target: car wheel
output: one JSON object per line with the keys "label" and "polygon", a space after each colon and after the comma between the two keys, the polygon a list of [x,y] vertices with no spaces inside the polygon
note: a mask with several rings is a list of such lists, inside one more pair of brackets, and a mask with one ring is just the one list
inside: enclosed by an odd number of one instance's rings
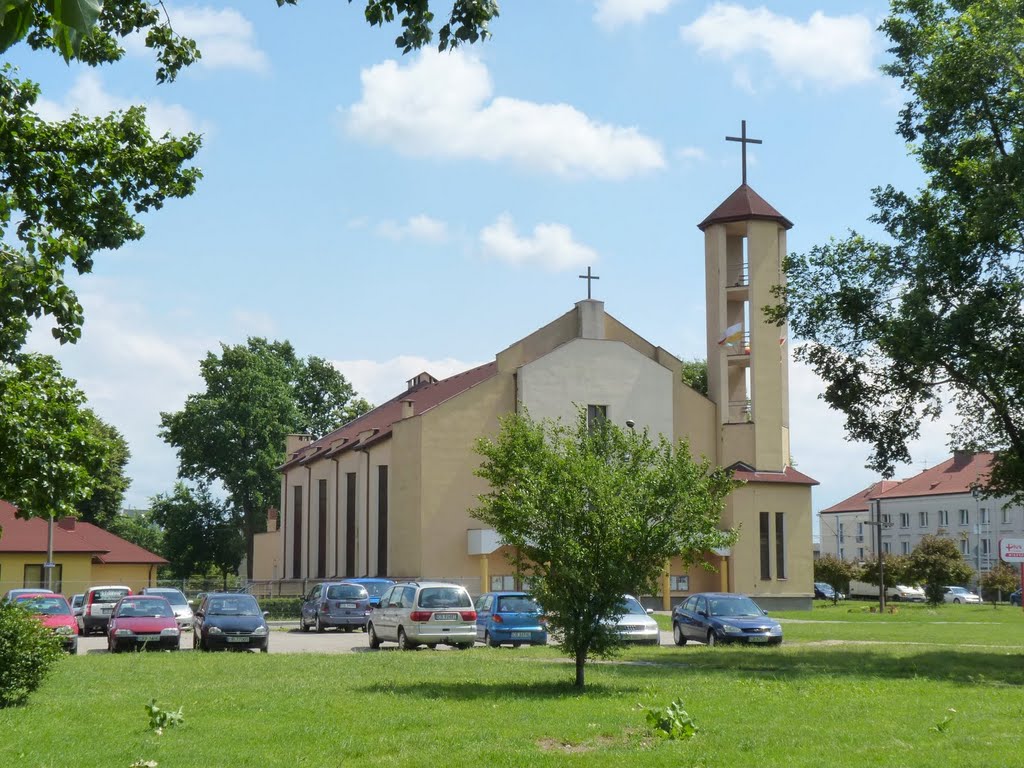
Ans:
{"label": "car wheel", "polygon": [[961,600],[959,598],[955,598],[953,602],[955,603],[953,604],[961,604]]}
{"label": "car wheel", "polygon": [[355,627],[351,626],[345,626],[343,629],[345,633],[350,633],[354,631]]}
{"label": "car wheel", "polygon": [[714,647],[717,643],[717,637],[714,630],[709,630],[707,636],[706,645],[709,647]]}
{"label": "car wheel", "polygon": [[370,649],[379,649],[381,642],[372,623],[367,625],[368,642]]}
{"label": "car wheel", "polygon": [[517,648],[521,647],[522,643],[519,643],[517,642],[512,644],[513,646],[513,648]]}
{"label": "car wheel", "polygon": [[425,645],[427,646],[426,647],[431,650],[435,650],[438,644],[434,643],[429,643]]}
{"label": "car wheel", "polygon": [[317,633],[323,633],[326,629],[321,620],[319,613],[315,617],[315,628]]}
{"label": "car wheel", "polygon": [[458,650],[467,650],[473,647],[473,643],[460,643],[462,644],[457,644],[456,646]]}
{"label": "car wheel", "polygon": [[500,643],[492,638],[489,634],[489,632],[485,632],[484,637],[484,644],[492,648],[496,648],[500,647]]}
{"label": "car wheel", "polygon": [[408,651],[415,650],[418,644],[409,641],[404,629],[400,627],[398,630],[397,641],[399,649],[403,651]]}
{"label": "car wheel", "polygon": [[269,640],[260,650],[261,653],[269,653]]}
{"label": "car wheel", "polygon": [[300,630],[304,632],[308,632],[309,631],[309,627],[305,622],[302,616],[300,614],[300,618],[299,622],[300,626]]}
{"label": "car wheel", "polygon": [[674,622],[673,625],[673,637],[674,641],[677,646],[685,646],[687,642],[687,638],[683,634],[680,625]]}

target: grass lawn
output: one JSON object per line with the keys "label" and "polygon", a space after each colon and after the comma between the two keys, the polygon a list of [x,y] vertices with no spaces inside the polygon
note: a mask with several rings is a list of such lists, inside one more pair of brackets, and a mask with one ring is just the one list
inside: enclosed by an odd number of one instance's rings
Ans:
{"label": "grass lawn", "polygon": [[[780,648],[636,648],[623,653],[614,664],[589,665],[587,691],[579,695],[571,685],[573,670],[551,649],[475,649],[471,651],[364,652],[340,655],[166,654],[87,655],[65,659],[26,707],[0,711],[0,766],[130,767],[137,760],[155,760],[161,768],[177,766],[418,766],[434,764],[497,766],[595,765],[696,766],[1020,766],[1021,723],[1024,718],[1024,618],[1019,610],[950,606],[931,613],[918,609],[869,618],[841,607],[785,615],[786,643]],[[699,734],[684,743],[652,738],[637,705],[663,706],[678,696],[697,723]],[[153,735],[143,706],[153,697],[163,708],[184,708],[185,725]]]}

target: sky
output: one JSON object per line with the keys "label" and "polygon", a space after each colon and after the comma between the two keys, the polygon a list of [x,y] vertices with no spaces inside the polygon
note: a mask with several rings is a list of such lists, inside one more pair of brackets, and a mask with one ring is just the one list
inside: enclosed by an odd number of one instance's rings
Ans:
{"label": "sky", "polygon": [[[366,25],[360,1],[308,0],[279,9],[273,0],[197,3],[165,1],[174,28],[196,39],[204,57],[171,84],[156,85],[152,56],[134,39],[123,61],[96,70],[17,47],[7,57],[43,88],[37,111],[48,117],[97,113],[144,102],[152,130],[204,134],[197,164],[205,174],[196,193],[143,217],[147,235],[117,251],[97,254],[93,273],[72,280],[86,310],[82,341],[59,348],[42,322],[31,335],[31,348],[55,354],[100,416],[123,432],[132,450],[126,506],[145,507],[152,495],[173,489],[177,456],[158,436],[160,412],[180,410],[188,394],[202,390],[197,363],[207,352],[257,336],[291,341],[299,354],[326,357],[374,404],[389,399],[422,369],[440,378],[493,359],[494,354],[572,308],[587,292],[579,274],[592,266],[606,310],[644,337],[682,358],[705,358],[703,237],[696,225],[740,184],[740,145],[727,141],[746,119],[748,134],[765,142],[749,149],[748,183],[796,226],[787,235],[790,252],[804,252],[852,229],[872,233],[870,189],[886,183],[913,191],[921,175],[894,127],[905,96],[878,68],[886,61],[886,40],[877,29],[889,6],[880,0],[752,3],[687,0],[521,0],[503,3],[489,41],[448,53],[401,53],[392,43],[399,29]],[[812,498],[815,513],[876,480],[865,467],[869,447],[846,440],[842,418],[818,399],[823,385],[808,368],[791,365],[792,453],[800,470],[821,481]],[[947,457],[946,423],[927,424],[899,478]]]}

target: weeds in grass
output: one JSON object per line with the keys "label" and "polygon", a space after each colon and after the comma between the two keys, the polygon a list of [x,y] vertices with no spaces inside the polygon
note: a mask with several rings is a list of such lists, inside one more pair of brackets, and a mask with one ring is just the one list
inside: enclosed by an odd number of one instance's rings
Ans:
{"label": "weeds in grass", "polygon": [[158,768],[158,763],[154,760],[143,760],[141,759],[136,761],[131,764],[130,768]]}
{"label": "weeds in grass", "polygon": [[161,709],[157,704],[155,699],[152,699],[150,703],[144,706],[149,716],[149,728],[158,735],[162,734],[165,728],[176,726],[182,724],[184,719],[182,707],[175,711]]}
{"label": "weeds in grass", "polygon": [[656,735],[662,738],[673,739],[690,739],[697,733],[697,728],[693,719],[683,708],[683,702],[679,699],[675,699],[668,706],[663,708],[645,707],[647,723]]}
{"label": "weeds in grass", "polygon": [[946,714],[940,722],[930,728],[930,730],[941,733],[946,733],[957,714],[957,710],[953,708],[949,708]]}

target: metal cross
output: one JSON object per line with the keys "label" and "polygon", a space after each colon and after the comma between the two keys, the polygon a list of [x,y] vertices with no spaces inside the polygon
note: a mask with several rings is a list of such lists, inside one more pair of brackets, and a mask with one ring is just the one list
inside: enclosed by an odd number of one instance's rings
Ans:
{"label": "metal cross", "polygon": [[731,141],[740,142],[742,147],[742,183],[746,186],[747,180],[747,144],[763,144],[762,140],[747,138],[746,131],[746,120],[741,120],[741,137],[734,137],[726,136],[726,141]]}
{"label": "metal cross", "polygon": [[591,273],[591,268],[592,267],[588,266],[586,275],[579,275],[578,278],[587,280],[587,299],[590,300],[591,298],[591,281],[600,279],[600,276],[593,276]]}

